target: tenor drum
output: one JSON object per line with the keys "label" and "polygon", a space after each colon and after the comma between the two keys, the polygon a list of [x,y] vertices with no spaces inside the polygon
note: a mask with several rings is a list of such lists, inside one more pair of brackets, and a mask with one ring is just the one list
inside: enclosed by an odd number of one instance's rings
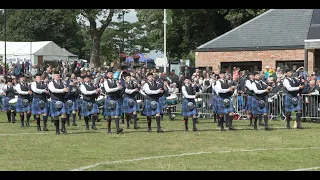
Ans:
{"label": "tenor drum", "polygon": [[142,107],[142,100],[137,100],[138,109],[140,109],[141,111]]}
{"label": "tenor drum", "polygon": [[14,98],[10,100],[9,101],[10,106],[11,105],[15,105],[17,103],[18,97],[19,96],[15,96],[15,98]]}
{"label": "tenor drum", "polygon": [[170,96],[166,98],[167,104],[170,105],[176,105],[178,102],[178,98],[176,97],[170,97]]}
{"label": "tenor drum", "polygon": [[96,102],[98,106],[99,107],[103,107],[104,106],[105,98],[104,96],[100,95],[96,100]]}
{"label": "tenor drum", "polygon": [[197,108],[201,108],[203,104],[203,102],[202,98],[196,98],[195,101],[197,105]]}

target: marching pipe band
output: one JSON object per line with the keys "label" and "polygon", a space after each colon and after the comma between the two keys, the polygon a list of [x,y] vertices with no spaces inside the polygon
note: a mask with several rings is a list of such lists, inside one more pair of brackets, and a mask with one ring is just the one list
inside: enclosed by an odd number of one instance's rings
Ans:
{"label": "marching pipe band", "polygon": [[[59,119],[61,122],[61,133],[67,133],[66,126],[70,128],[70,118],[72,118],[72,125],[77,127],[76,118],[77,114],[80,121],[83,116],[87,130],[89,130],[89,119],[92,122],[91,129],[97,130],[96,123],[100,114],[106,117],[108,133],[111,133],[111,119],[115,119],[116,132],[118,134],[124,131],[120,126],[120,117],[124,115],[128,130],[133,119],[133,129],[139,129],[137,113],[141,111],[141,115],[147,117],[148,132],[152,132],[151,125],[152,117],[155,117],[157,126],[157,133],[163,132],[160,122],[166,112],[170,120],[174,120],[174,114],[171,113],[171,108],[178,104],[178,98],[175,94],[175,86],[164,78],[147,72],[146,79],[136,80],[128,70],[118,71],[114,72],[109,69],[96,83],[92,82],[93,77],[89,75],[84,75],[80,77],[71,76],[71,74],[67,74],[65,79],[60,78],[59,72],[53,72],[53,79],[49,80],[48,76],[44,76],[38,73],[34,76],[34,81],[27,83],[25,77],[20,77],[18,83],[13,85],[13,80],[9,77],[6,85],[0,91],[3,97],[3,105],[2,110],[7,113],[8,122],[15,122],[16,113],[20,113],[21,128],[24,128],[24,120],[26,119],[26,127],[30,127],[30,117],[34,114],[34,119],[37,124],[37,130],[42,131],[40,123],[43,120],[43,130],[48,132],[47,123],[48,117],[52,117],[56,130],[56,134],[60,134],[60,126]],[[221,71],[219,76],[215,76],[216,80],[212,85],[212,97],[211,107],[214,113],[218,118],[218,124],[222,131],[225,131],[223,124],[225,121],[230,130],[235,130],[232,125],[233,115],[235,111],[231,97],[238,91],[248,95],[247,98],[246,109],[250,115],[250,126],[254,117],[254,129],[257,129],[257,120],[259,120],[260,124],[265,126],[265,130],[270,130],[268,125],[267,106],[268,93],[271,89],[270,85],[261,81],[261,77],[259,73],[253,72],[245,83],[243,90],[239,88],[239,83],[226,80],[225,72]],[[193,126],[193,131],[198,131],[196,126],[198,114],[199,102],[202,103],[198,87],[192,85],[190,79],[185,79],[182,89],[182,115],[184,119],[185,130],[188,131],[188,118],[192,118]],[[284,83],[286,90],[287,99],[285,103],[296,103],[291,99],[296,99],[296,92],[303,88],[303,84],[289,74]],[[292,104],[293,108],[298,111],[297,115],[299,119],[301,105]],[[290,129],[290,116],[287,112],[288,123],[287,128]],[[298,119],[298,128],[302,128]],[[208,87],[209,83],[203,83]],[[142,99],[136,98],[142,95]],[[264,124],[262,122],[262,117],[264,117]],[[286,112],[291,111],[286,109]]]}

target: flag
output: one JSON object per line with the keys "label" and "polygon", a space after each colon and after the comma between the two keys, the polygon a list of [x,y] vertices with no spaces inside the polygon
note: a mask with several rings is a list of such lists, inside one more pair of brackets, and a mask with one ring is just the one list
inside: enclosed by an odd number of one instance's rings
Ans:
{"label": "flag", "polygon": [[167,23],[168,25],[172,24],[172,14],[171,10],[167,9],[166,12],[166,17]]}

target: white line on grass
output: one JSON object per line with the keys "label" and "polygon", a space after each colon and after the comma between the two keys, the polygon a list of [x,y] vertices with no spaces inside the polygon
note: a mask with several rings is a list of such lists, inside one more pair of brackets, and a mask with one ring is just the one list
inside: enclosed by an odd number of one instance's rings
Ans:
{"label": "white line on grass", "polygon": [[314,167],[301,169],[289,170],[292,171],[307,171],[311,170],[320,169],[320,166],[316,167]]}
{"label": "white line on grass", "polygon": [[238,150],[220,151],[208,152],[201,152],[191,153],[187,153],[172,155],[155,156],[151,157],[145,157],[133,159],[123,160],[115,161],[103,162],[91,165],[81,167],[76,169],[72,169],[71,171],[81,171],[87,169],[88,169],[101,165],[113,164],[127,162],[139,161],[143,160],[156,159],[166,158],[175,157],[188,156],[193,155],[197,155],[215,153],[221,153],[240,152],[250,152],[259,151],[263,151],[286,150],[297,150],[316,149],[320,149],[320,147],[310,147],[308,148],[276,148],[268,149],[262,148],[258,149]]}

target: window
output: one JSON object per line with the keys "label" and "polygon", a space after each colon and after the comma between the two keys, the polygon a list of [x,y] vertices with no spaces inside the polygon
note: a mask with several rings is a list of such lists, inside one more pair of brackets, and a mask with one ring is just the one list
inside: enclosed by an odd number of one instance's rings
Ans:
{"label": "window", "polygon": [[276,61],[276,68],[279,67],[280,67],[280,69],[284,70],[289,69],[293,69],[293,66],[297,66],[297,68],[303,66],[304,66],[304,61],[302,60],[298,61]]}

